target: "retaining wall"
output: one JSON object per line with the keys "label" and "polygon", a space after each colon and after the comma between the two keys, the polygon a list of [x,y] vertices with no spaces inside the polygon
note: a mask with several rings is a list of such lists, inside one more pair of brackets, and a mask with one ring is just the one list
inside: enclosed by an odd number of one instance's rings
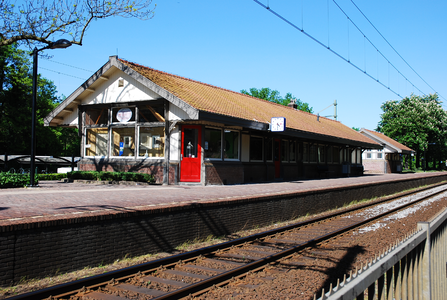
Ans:
{"label": "retaining wall", "polygon": [[293,219],[308,214],[320,213],[332,208],[340,207],[355,200],[367,199],[391,194],[425,185],[436,183],[447,180],[447,175],[437,175],[432,177],[417,178],[409,180],[398,180],[382,183],[332,188],[272,196],[249,198],[217,202],[205,202],[187,204],[174,207],[132,211],[121,211],[102,213],[92,216],[4,226],[0,226],[0,286],[7,286],[24,278],[44,277],[97,265],[110,263],[125,256],[133,256],[164,251],[172,251],[176,246],[188,241],[209,236],[222,236],[244,229],[267,225],[280,221]]}

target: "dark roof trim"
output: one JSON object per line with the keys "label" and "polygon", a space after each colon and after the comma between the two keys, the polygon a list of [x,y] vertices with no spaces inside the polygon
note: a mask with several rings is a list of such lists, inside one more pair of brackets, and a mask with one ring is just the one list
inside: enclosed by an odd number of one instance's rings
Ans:
{"label": "dark roof trim", "polygon": [[199,111],[195,108],[185,102],[164,89],[153,82],[136,71],[122,63],[117,59],[117,56],[111,56],[110,59],[112,65],[150,89],[161,96],[166,99],[173,104],[177,106],[187,113],[188,117],[192,120],[199,120]]}
{"label": "dark roof trim", "polygon": [[269,125],[264,123],[258,122],[254,120],[252,121],[223,115],[210,113],[208,112],[200,111],[200,120],[211,121],[211,122],[222,123],[226,125],[233,126],[237,126],[255,130],[267,131],[269,127]]}
{"label": "dark roof trim", "polygon": [[391,148],[395,150],[397,153],[408,154],[414,153],[414,151],[413,151],[402,149],[392,144],[371,132],[363,128],[359,131],[363,134],[366,134],[369,138],[383,145]]}
{"label": "dark roof trim", "polygon": [[[296,137],[296,138],[312,140],[326,143],[330,143],[346,145],[368,149],[382,149],[382,146],[377,144],[371,143],[367,143],[345,139],[329,136],[317,134],[291,129],[287,129],[282,133],[278,133],[278,137],[280,135],[290,137]],[[206,112],[200,111],[200,120],[202,120],[220,123],[230,126],[237,126],[242,127],[246,129],[256,130],[268,132],[269,124],[258,122],[254,120],[252,121]]]}

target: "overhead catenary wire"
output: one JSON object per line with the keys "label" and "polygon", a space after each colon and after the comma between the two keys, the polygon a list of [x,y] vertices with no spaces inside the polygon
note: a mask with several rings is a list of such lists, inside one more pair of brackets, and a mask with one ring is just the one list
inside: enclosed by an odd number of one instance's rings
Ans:
{"label": "overhead catenary wire", "polygon": [[[369,77],[399,97],[403,98],[400,94],[380,80],[379,78],[372,75],[366,70],[366,59],[365,62],[365,68],[363,69],[357,65],[353,63],[350,59],[345,57],[322,42],[304,30],[303,27],[301,28],[290,21],[274,10],[269,6],[264,5],[264,4],[257,0],[253,1],[265,8],[274,15],[280,19],[305,35],[337,56]],[[378,60],[379,54],[390,65],[405,79],[405,81],[411,84],[413,88],[417,89],[422,95],[427,95],[423,92],[396,68],[385,56],[372,42],[360,29],[352,20],[334,0],[332,0],[339,9],[346,17],[351,24],[363,35],[364,39],[364,43],[368,42],[376,51]]]}
{"label": "overhead catenary wire", "polygon": [[[389,65],[391,65],[398,73],[415,87],[418,91],[424,95],[426,94],[423,92],[418,88],[407,78],[398,70],[372,42],[363,32],[353,21],[347,14],[338,4],[335,0],[332,0],[334,3],[339,9],[348,19],[362,35],[363,35],[373,48],[377,50],[377,53],[385,59]],[[390,89],[389,85],[388,88],[389,89]],[[377,80],[379,80],[378,77]]]}
{"label": "overhead catenary wire", "polygon": [[402,96],[398,93],[390,88],[389,88],[383,83],[379,80],[374,77],[374,76],[363,70],[355,64],[348,60],[340,54],[327,46],[316,38],[305,31],[301,28],[300,28],[296,25],[273,10],[257,0],[252,0],[261,6],[265,8],[270,12],[288,24],[294,28],[298,30],[311,39],[331,52],[363,73],[384,87],[389,89],[392,92],[398,96],[402,98]]}
{"label": "overhead catenary wire", "polygon": [[355,3],[353,0],[351,0],[352,3],[355,7],[374,29],[383,39],[390,47],[403,61],[421,80],[437,94],[442,98],[445,100],[447,100],[443,97],[429,84],[423,79],[420,75],[400,54],[390,43],[374,25],[360,9]]}
{"label": "overhead catenary wire", "polygon": [[39,69],[41,69],[52,72],[57,73],[61,75],[63,75],[79,79],[84,80],[86,79],[84,78],[82,78],[72,75],[60,72],[61,71],[57,71],[42,67],[39,67]]}
{"label": "overhead catenary wire", "polygon": [[64,63],[55,61],[49,58],[43,57],[42,58],[44,59],[51,62],[62,65],[72,68],[80,70],[91,73],[94,73],[94,71],[89,70],[74,66]]}

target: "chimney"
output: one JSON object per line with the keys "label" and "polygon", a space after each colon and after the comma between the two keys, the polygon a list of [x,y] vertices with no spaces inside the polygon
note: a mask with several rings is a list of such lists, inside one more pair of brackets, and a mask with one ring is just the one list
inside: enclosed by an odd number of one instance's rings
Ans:
{"label": "chimney", "polygon": [[296,110],[297,108],[296,100],[295,99],[291,99],[290,103],[287,105],[287,106]]}

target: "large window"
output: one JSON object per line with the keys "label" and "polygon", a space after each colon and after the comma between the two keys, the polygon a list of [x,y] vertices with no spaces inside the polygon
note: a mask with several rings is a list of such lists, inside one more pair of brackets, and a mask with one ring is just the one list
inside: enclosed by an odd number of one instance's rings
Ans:
{"label": "large window", "polygon": [[250,136],[250,160],[253,161],[262,161],[263,157],[263,139],[260,137]]}
{"label": "large window", "polygon": [[107,156],[108,150],[108,128],[94,128],[86,130],[85,153],[86,156]]}
{"label": "large window", "polygon": [[222,158],[222,130],[218,129],[210,128],[206,128],[205,131],[205,158]]}
{"label": "large window", "polygon": [[87,108],[85,112],[85,125],[88,126],[92,126],[107,125],[108,123],[108,111],[109,111],[107,107],[95,107],[93,108]]}
{"label": "large window", "polygon": [[130,127],[128,128],[112,128],[112,156],[120,156],[124,157],[135,156],[135,127]]}
{"label": "large window", "polygon": [[222,134],[222,130],[220,129],[206,128],[205,131],[205,142],[204,146],[205,154],[205,158],[217,159],[221,159]]}
{"label": "large window", "polygon": [[265,157],[267,161],[272,161],[273,159],[273,139],[271,138],[266,138],[266,145],[265,149],[266,149],[265,153]]}
{"label": "large window", "polygon": [[163,116],[163,110],[164,110],[163,106],[158,106],[142,105],[138,107],[138,122],[143,123],[160,122],[164,122],[165,120]]}
{"label": "large window", "polygon": [[332,148],[333,148],[332,146],[328,146],[327,149],[327,162],[329,163],[333,163],[333,152]]}
{"label": "large window", "polygon": [[309,145],[308,143],[304,143],[303,146],[303,162],[309,162]]}
{"label": "large window", "polygon": [[294,141],[290,141],[289,144],[289,158],[290,162],[295,162],[296,160],[296,142]]}
{"label": "large window", "polygon": [[164,127],[139,127],[139,148],[138,157],[164,157],[164,145],[165,141],[164,134]]}
{"label": "large window", "polygon": [[238,131],[231,130],[227,129],[206,128],[205,133],[204,146],[205,158],[210,159],[222,159],[222,153],[223,155],[223,159],[230,160],[235,159],[239,159],[239,143],[240,135]]}
{"label": "large window", "polygon": [[325,163],[325,146],[319,145],[318,148],[318,162],[321,163]]}
{"label": "large window", "polygon": [[224,139],[225,143],[224,156],[225,159],[239,159],[239,132],[230,130],[224,130]]}
{"label": "large window", "polygon": [[340,163],[340,159],[341,153],[339,152],[341,152],[339,147],[333,146],[332,149],[332,153],[333,153],[332,157],[333,159],[333,163]]}
{"label": "large window", "polygon": [[286,140],[281,140],[281,160],[284,162],[288,162],[289,158],[288,155],[288,141]]}
{"label": "large window", "polygon": [[82,107],[84,113],[85,139],[84,147],[86,156],[135,157],[133,158],[160,157],[164,157],[165,134],[164,129],[164,106],[162,101],[153,101],[149,102],[144,102],[131,106],[98,105],[86,106]]}
{"label": "large window", "polygon": [[309,162],[317,162],[317,146],[313,144],[313,145],[310,146],[309,153]]}

